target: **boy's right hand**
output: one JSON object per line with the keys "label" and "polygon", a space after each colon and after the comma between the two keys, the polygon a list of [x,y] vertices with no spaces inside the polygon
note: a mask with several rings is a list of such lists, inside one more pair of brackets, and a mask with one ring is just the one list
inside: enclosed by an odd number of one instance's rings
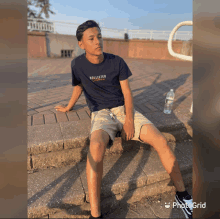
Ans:
{"label": "boy's right hand", "polygon": [[69,110],[67,107],[60,105],[56,106],[55,107],[56,111],[64,112],[68,112]]}

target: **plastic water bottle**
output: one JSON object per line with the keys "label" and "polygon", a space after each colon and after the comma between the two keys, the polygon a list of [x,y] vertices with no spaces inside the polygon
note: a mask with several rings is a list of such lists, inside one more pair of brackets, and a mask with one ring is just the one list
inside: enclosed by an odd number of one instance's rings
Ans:
{"label": "plastic water bottle", "polygon": [[171,114],[172,110],[172,108],[174,100],[175,95],[173,89],[170,89],[170,90],[167,94],[165,102],[164,111],[165,114]]}

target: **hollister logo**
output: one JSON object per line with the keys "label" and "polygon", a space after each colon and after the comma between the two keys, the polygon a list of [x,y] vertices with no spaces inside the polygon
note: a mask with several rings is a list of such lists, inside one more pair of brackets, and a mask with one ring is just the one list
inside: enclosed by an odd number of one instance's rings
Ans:
{"label": "hollister logo", "polygon": [[99,76],[90,76],[90,80],[94,81],[93,82],[97,81],[101,81],[106,79],[106,75],[101,75]]}

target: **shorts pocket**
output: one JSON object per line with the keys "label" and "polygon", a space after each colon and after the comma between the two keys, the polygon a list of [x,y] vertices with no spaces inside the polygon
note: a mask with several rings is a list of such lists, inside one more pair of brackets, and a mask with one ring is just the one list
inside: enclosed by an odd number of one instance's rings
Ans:
{"label": "shorts pocket", "polygon": [[125,114],[125,107],[123,106],[121,106],[116,109],[112,111],[117,117],[123,117]]}
{"label": "shorts pocket", "polygon": [[91,117],[91,121],[93,121],[97,115],[98,113],[98,111],[94,111],[96,112],[92,112]]}

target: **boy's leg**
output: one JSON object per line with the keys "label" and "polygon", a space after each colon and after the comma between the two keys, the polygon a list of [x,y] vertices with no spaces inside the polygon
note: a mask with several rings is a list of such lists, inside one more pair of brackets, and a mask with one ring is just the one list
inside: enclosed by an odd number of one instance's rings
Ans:
{"label": "boy's leg", "polygon": [[94,131],[91,135],[89,151],[87,157],[87,164],[86,168],[87,180],[89,196],[91,209],[91,214],[93,217],[97,217],[101,215],[100,203],[101,183],[103,172],[103,158],[105,153],[106,147],[109,141],[109,137],[108,133],[101,129]]}
{"label": "boy's leg", "polygon": [[146,124],[144,125],[143,125],[140,131],[140,140],[144,142],[145,143],[149,144],[154,147],[157,152],[164,167],[170,176],[177,190],[177,191],[181,192],[185,191],[185,188],[182,177],[179,167],[178,163],[174,154],[168,145],[166,139],[153,124]]}

